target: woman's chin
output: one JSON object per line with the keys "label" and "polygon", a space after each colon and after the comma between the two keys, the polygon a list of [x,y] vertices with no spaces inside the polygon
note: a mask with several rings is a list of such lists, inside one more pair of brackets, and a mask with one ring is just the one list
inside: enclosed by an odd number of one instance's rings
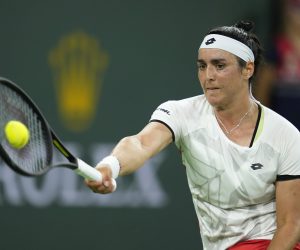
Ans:
{"label": "woman's chin", "polygon": [[205,93],[206,98],[210,105],[214,106],[218,106],[220,104],[221,100],[221,99],[218,95],[218,97],[214,95],[206,94]]}

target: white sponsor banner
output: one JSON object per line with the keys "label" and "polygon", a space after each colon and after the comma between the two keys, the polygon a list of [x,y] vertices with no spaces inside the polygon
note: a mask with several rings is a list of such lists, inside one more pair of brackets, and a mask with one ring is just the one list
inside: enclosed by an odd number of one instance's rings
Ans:
{"label": "white sponsor banner", "polygon": [[[51,170],[43,176],[36,178],[21,176],[14,172],[0,160],[0,206],[22,206],[45,207],[51,206],[72,207],[86,207],[90,206],[109,207],[141,207],[158,208],[168,205],[169,198],[158,177],[158,170],[162,165],[167,155],[166,150],[146,162],[144,166],[132,175],[117,178],[118,187],[117,191],[112,194],[106,195],[101,195],[93,193],[84,185],[83,178],[77,175],[71,170],[63,168],[58,168]],[[94,165],[102,158],[110,153],[115,144],[111,143],[100,143],[91,145],[88,151],[90,158]],[[75,155],[80,156],[83,151],[83,147],[79,144],[73,143],[66,143],[67,146]],[[56,157],[53,162],[62,160],[64,159]]]}

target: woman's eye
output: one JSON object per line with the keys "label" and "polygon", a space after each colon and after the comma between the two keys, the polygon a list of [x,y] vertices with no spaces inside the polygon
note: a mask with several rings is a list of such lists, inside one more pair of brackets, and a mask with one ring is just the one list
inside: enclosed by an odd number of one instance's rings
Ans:
{"label": "woman's eye", "polygon": [[199,64],[197,65],[200,70],[204,70],[206,67],[206,65],[204,64]]}
{"label": "woman's eye", "polygon": [[216,65],[217,69],[222,70],[220,69],[224,69],[225,65],[223,64],[218,64]]}

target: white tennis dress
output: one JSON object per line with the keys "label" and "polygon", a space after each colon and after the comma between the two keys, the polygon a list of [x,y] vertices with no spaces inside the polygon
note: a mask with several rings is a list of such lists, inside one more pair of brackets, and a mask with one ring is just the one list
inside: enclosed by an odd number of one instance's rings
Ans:
{"label": "white tennis dress", "polygon": [[260,124],[261,133],[251,148],[240,146],[229,140],[225,135],[218,124],[214,114],[212,106],[208,103],[204,95],[197,96],[177,101],[169,101],[162,104],[154,111],[150,121],[157,121],[166,125],[173,134],[176,145],[182,153],[182,159],[186,169],[189,186],[199,222],[202,241],[205,250],[223,250],[242,240],[253,239],[271,239],[276,229],[275,200],[275,183],[277,179],[300,177],[300,133],[290,122],[266,107],[262,106],[262,114]]}

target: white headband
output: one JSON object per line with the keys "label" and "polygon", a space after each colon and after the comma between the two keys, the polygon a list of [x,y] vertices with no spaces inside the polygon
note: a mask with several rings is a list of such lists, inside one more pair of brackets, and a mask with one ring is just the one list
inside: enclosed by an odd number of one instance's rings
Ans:
{"label": "white headband", "polygon": [[208,34],[204,39],[199,49],[204,48],[215,48],[224,50],[229,52],[239,57],[245,61],[248,62],[254,62],[255,59],[252,51],[249,47],[242,43],[236,40],[226,36],[215,34]]}

